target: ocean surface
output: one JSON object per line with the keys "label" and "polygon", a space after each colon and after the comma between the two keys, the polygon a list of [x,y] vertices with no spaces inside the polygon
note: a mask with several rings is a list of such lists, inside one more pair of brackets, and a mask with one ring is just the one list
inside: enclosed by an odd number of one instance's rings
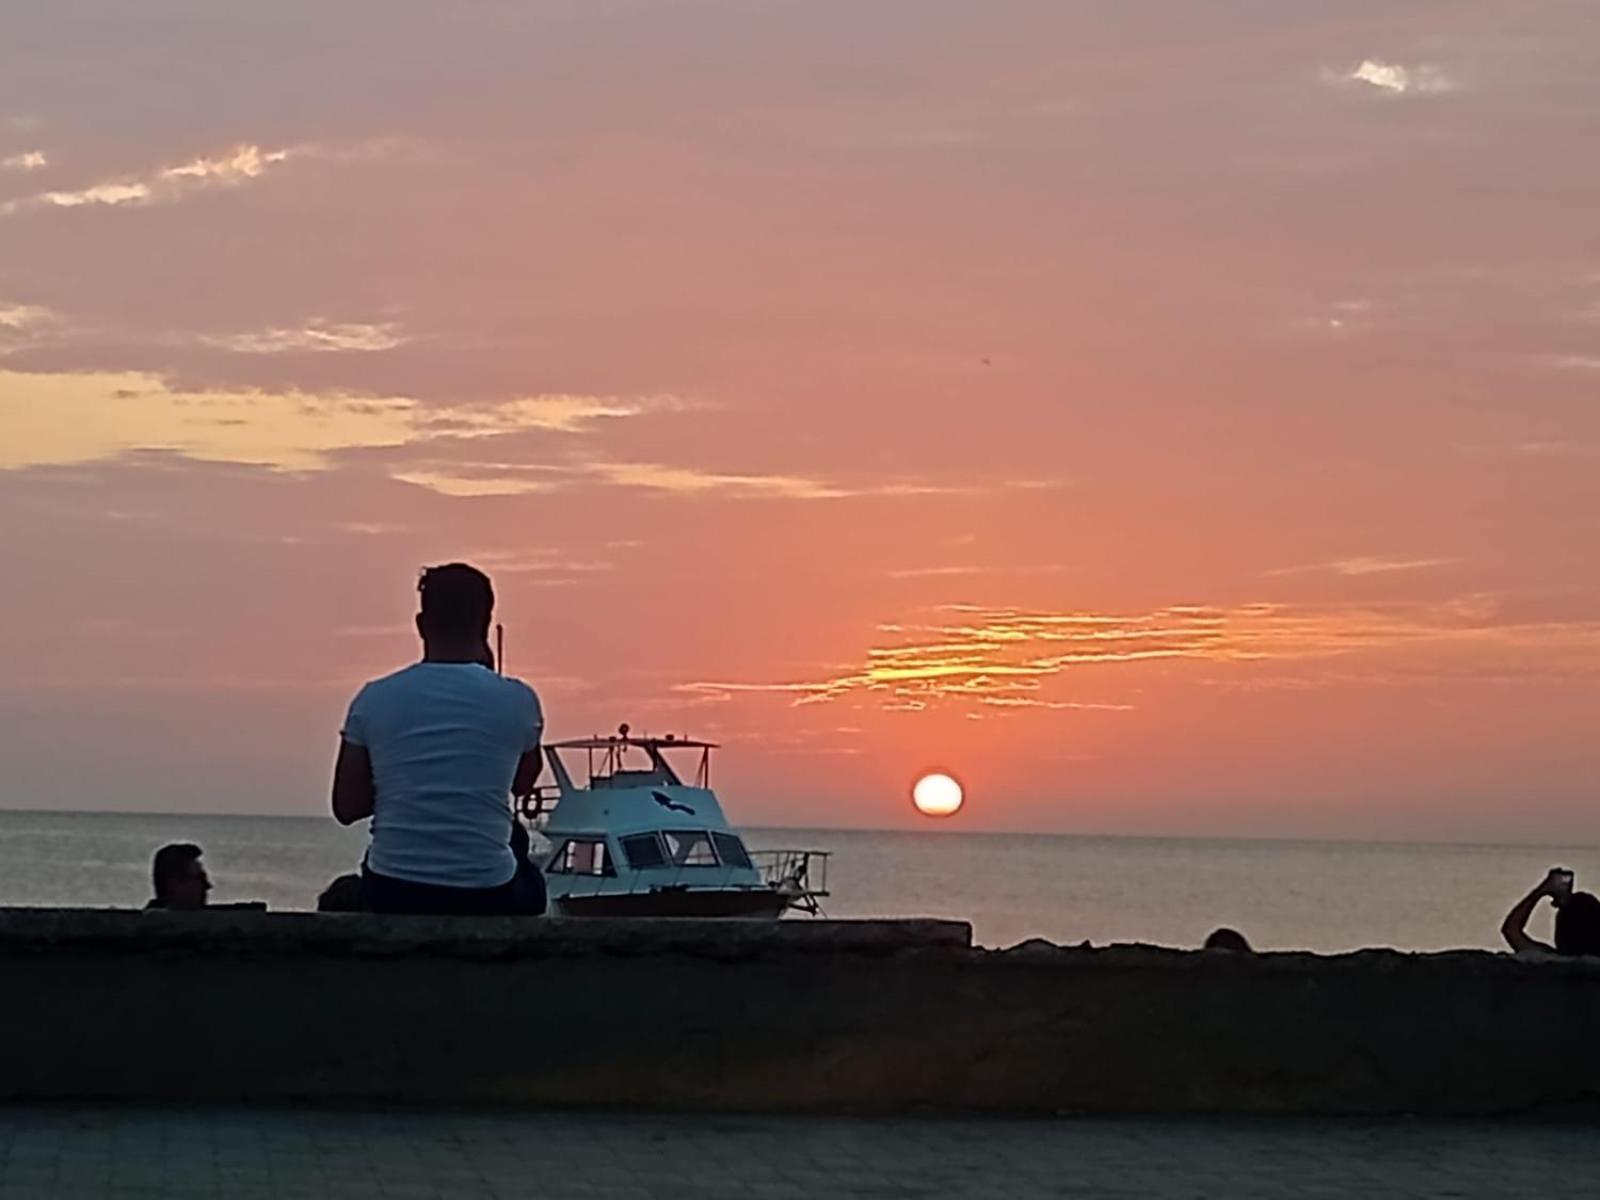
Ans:
{"label": "ocean surface", "polygon": [[[1578,886],[1600,891],[1600,849],[1307,841],[1169,839],[1042,835],[748,829],[751,848],[810,848],[830,851],[828,916],[938,916],[969,920],[980,944],[1002,947],[1032,937],[1075,943],[1143,942],[1193,947],[1219,924],[1239,928],[1258,948],[1338,951],[1370,945],[1422,950],[1499,946],[1498,926],[1506,910],[1554,864],[1576,869]],[[217,901],[263,899],[274,909],[310,909],[327,881],[358,866],[366,834],[322,818],[0,812],[0,904],[138,907],[149,897],[149,857],[163,842],[192,841],[202,845]],[[1537,936],[1549,937],[1550,909],[1543,905],[1532,926]]]}

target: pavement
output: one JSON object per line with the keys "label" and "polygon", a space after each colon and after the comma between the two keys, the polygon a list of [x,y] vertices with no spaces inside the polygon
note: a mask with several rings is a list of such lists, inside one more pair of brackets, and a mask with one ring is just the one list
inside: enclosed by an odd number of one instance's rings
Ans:
{"label": "pavement", "polygon": [[940,1197],[1186,1198],[1302,1197],[1311,1200],[1392,1197],[1592,1198],[1600,1195],[1600,1130],[1584,1126],[1411,1120],[1076,1120],[1034,1121],[643,1116],[213,1108],[71,1107],[0,1108],[0,1198],[226,1197],[230,1200],[317,1198],[575,1197],[584,1200],[832,1200],[919,1200]]}

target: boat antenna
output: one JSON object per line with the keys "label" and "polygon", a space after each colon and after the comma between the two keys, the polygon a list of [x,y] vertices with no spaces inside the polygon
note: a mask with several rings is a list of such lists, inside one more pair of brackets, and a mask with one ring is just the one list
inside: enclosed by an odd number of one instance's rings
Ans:
{"label": "boat antenna", "polygon": [[495,631],[495,669],[497,674],[503,675],[505,662],[504,653],[504,625],[496,622]]}

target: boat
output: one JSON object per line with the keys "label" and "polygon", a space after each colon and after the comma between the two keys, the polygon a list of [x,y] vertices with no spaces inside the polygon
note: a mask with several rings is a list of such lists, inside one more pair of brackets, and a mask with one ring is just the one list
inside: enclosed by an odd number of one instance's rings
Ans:
{"label": "boat", "polygon": [[[676,736],[633,736],[625,723],[615,735],[557,742],[543,747],[553,780],[522,799],[520,812],[549,844],[542,861],[552,912],[565,917],[663,917],[776,919],[791,911],[819,915],[826,896],[827,852],[815,850],[751,850],[728,821],[709,780],[713,743]],[[688,783],[678,770],[691,760],[695,764]]]}

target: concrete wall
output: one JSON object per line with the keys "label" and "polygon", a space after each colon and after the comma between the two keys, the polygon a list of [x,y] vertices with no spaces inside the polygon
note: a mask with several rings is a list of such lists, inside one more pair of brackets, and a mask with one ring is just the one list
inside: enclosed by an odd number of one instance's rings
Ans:
{"label": "concrete wall", "polygon": [[0,1099],[152,1099],[596,1106],[675,1110],[1059,1113],[1586,1113],[1600,1096],[1600,962],[1529,963],[1486,953],[1227,956],[1140,948],[973,950],[967,926],[948,922],[543,922],[294,914],[161,914],[0,911]]}

